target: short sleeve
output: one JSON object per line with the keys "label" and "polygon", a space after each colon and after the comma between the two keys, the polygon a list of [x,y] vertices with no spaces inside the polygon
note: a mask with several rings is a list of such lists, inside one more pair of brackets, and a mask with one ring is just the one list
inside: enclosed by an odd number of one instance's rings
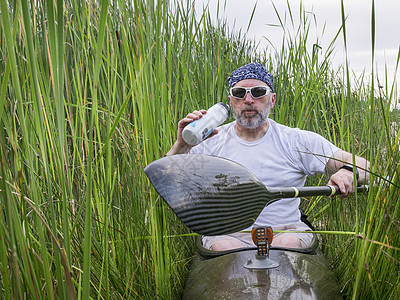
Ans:
{"label": "short sleeve", "polygon": [[329,159],[333,157],[334,153],[340,149],[323,137],[316,133],[304,130],[300,130],[299,132],[293,140],[295,152],[296,159],[297,159],[305,174],[312,176],[318,173],[326,173],[326,165]]}

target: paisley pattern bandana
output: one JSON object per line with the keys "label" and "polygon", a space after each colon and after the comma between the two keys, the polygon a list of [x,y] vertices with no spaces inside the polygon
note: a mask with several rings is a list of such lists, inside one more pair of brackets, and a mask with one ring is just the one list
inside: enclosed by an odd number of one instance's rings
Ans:
{"label": "paisley pattern bandana", "polygon": [[253,62],[246,65],[244,65],[232,72],[228,80],[228,84],[230,89],[238,82],[245,79],[257,79],[262,81],[266,83],[270,87],[273,93],[273,77],[266,69],[263,65],[257,62]]}

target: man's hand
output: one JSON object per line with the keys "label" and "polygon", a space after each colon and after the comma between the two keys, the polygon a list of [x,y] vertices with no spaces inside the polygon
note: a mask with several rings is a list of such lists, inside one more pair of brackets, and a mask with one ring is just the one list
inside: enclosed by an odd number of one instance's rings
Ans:
{"label": "man's hand", "polygon": [[[341,194],[341,198],[346,197],[355,192],[355,187],[360,183],[368,182],[369,176],[368,169],[369,171],[369,162],[365,159],[358,156],[354,156],[350,153],[342,150],[338,150],[328,162],[327,165],[327,172],[332,174],[329,180],[328,185],[336,185],[339,187]],[[341,168],[344,164],[348,164],[357,167],[359,174],[358,182],[354,183],[354,176],[353,172],[347,169]]]}
{"label": "man's hand", "polygon": [[[191,113],[188,114],[185,118],[181,119],[178,123],[177,135],[177,139],[176,141],[170,150],[166,155],[183,154],[188,153],[193,146],[187,144],[183,138],[182,133],[184,128],[189,124],[195,120],[197,120],[203,117],[207,112],[206,110],[200,110],[198,111],[196,110]],[[214,131],[210,134],[208,138],[218,133],[218,130],[214,129]]]}
{"label": "man's hand", "polygon": [[341,169],[335,173],[331,176],[329,180],[328,185],[335,185],[339,187],[341,193],[340,198],[344,198],[348,196],[353,193],[354,193],[356,184],[354,184],[354,176],[353,172],[350,171],[345,169]]}

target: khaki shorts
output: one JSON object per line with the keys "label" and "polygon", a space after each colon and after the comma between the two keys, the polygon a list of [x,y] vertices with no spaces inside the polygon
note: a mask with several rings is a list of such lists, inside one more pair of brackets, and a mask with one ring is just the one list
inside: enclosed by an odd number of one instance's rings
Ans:
{"label": "khaki shorts", "polygon": [[[232,234],[216,236],[203,236],[202,241],[203,247],[207,249],[211,249],[211,246],[216,242],[222,240],[228,240],[232,239],[241,242],[243,245],[243,247],[255,247],[252,237],[251,233],[245,233],[237,232]],[[302,242],[303,248],[309,247],[312,243],[314,239],[314,235],[311,233],[274,233],[274,238],[281,236],[294,236],[298,238]],[[278,226],[272,226],[273,230],[298,231],[312,231],[304,222],[299,222],[290,224]],[[274,246],[274,242],[272,242],[271,246]]]}

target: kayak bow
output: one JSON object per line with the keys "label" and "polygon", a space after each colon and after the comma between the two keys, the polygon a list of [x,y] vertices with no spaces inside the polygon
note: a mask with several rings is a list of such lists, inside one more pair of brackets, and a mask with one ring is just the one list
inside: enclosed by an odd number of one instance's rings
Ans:
{"label": "kayak bow", "polygon": [[278,262],[279,266],[273,269],[253,270],[244,267],[247,261],[253,258],[257,250],[249,248],[218,256],[218,252],[205,249],[199,244],[198,253],[194,259],[185,286],[183,300],[239,299],[342,299],[336,279],[328,264],[323,256],[315,253],[315,249],[318,245],[315,238],[314,244],[296,253],[296,249],[271,248],[270,258]]}

